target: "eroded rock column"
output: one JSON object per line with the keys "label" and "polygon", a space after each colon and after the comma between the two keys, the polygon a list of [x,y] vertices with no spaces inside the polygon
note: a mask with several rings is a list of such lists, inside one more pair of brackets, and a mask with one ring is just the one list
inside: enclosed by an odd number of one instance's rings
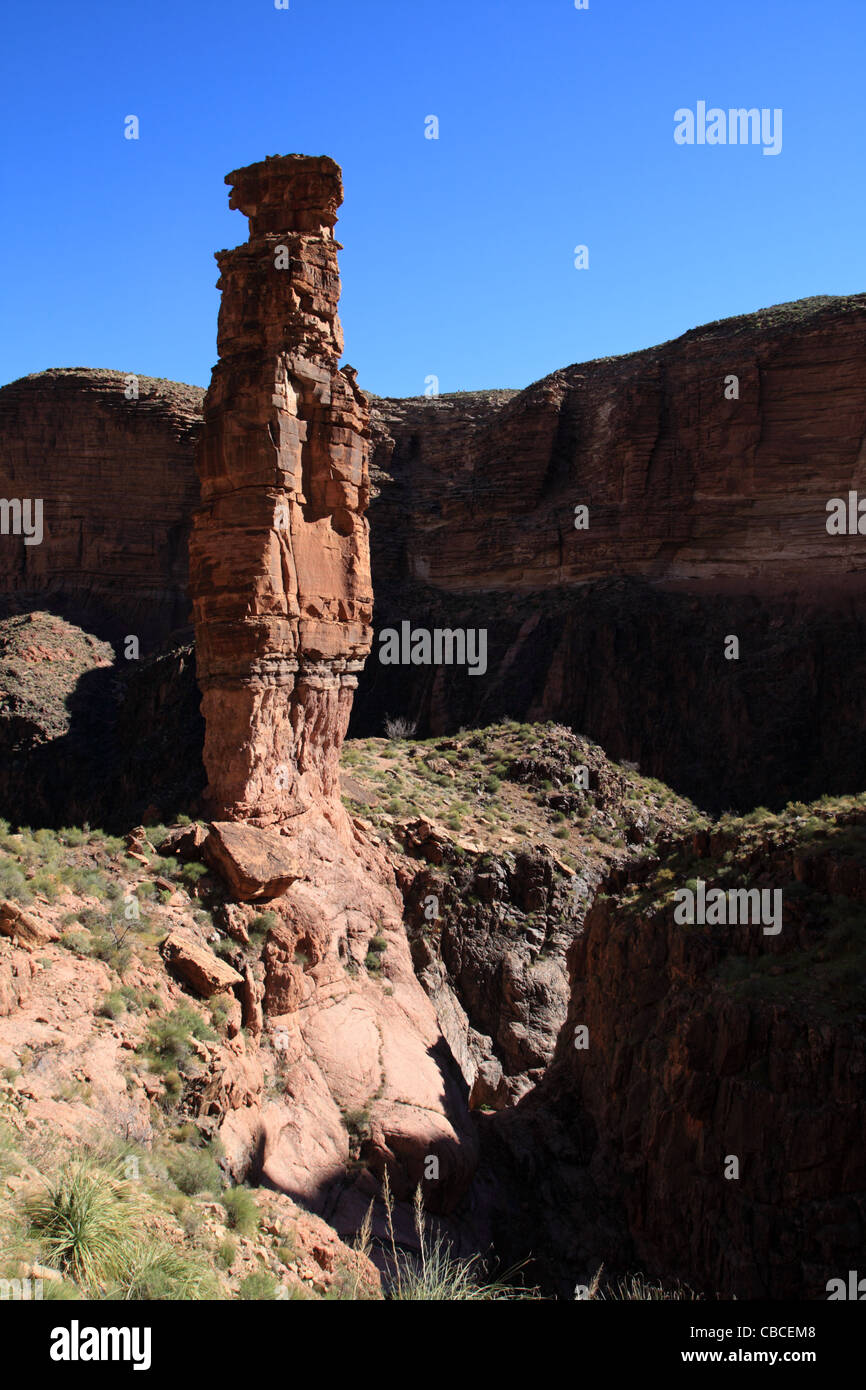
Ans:
{"label": "eroded rock column", "polygon": [[227,175],[231,205],[249,217],[250,240],[233,250],[217,252],[222,294],[218,333],[219,358],[204,405],[204,425],[197,456],[203,501],[194,518],[190,549],[190,579],[205,736],[208,811],[212,816],[274,825],[336,796],[338,759],[359,671],[370,648],[372,597],[367,519],[369,410],[351,367],[338,368],[343,342],[337,311],[340,287],[334,226],[342,199],[341,171],[330,157],[275,156]]}

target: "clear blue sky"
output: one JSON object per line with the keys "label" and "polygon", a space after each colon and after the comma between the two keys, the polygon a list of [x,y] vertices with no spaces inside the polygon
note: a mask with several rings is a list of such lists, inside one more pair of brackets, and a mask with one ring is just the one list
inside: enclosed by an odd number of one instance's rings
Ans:
{"label": "clear blue sky", "polygon": [[[281,12],[268,0],[149,0],[145,5],[97,0],[11,0],[5,8],[0,49],[0,154],[3,160],[1,382],[54,365],[109,367],[207,385],[214,360],[218,299],[213,251],[245,240],[247,221],[228,209],[224,173],[274,153],[331,154],[343,167],[347,195],[339,225],[346,355],[366,388],[383,395],[421,394],[428,374],[438,375],[441,391],[525,385],[562,365],[651,345],[703,322],[816,293],[851,293],[866,290],[866,0],[592,0],[586,12],[567,0],[294,0]],[[677,146],[673,112],[702,100],[710,106],[783,108],[783,149],[776,158],[755,147]],[[123,120],[139,116],[140,140],[123,139]],[[574,269],[575,245],[589,246],[589,270]],[[439,141],[424,139],[425,116],[440,120]]]}

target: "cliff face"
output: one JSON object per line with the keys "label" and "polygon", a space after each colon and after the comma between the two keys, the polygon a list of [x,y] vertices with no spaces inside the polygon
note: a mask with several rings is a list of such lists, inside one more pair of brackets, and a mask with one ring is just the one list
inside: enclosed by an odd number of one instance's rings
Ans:
{"label": "cliff face", "polygon": [[332,160],[289,157],[268,160],[229,175],[232,205],[250,218],[250,240],[235,250],[218,253],[222,298],[218,337],[219,359],[206,400],[197,460],[203,494],[190,541],[190,585],[195,616],[198,669],[206,728],[204,759],[209,779],[208,800],[218,813],[267,823],[298,812],[318,794],[334,792],[337,761],[359,672],[369,648],[372,601],[368,546],[367,401],[355,384],[353,369],[337,370],[343,343],[337,313],[340,285],[333,228],[343,192],[339,170]]}
{"label": "cliff face", "polygon": [[[505,717],[561,720],[715,810],[860,788],[866,771],[866,725],[860,692],[866,674],[866,627],[862,616],[866,536],[827,534],[827,503],[856,489],[866,462],[866,298],[811,300],[702,328],[657,349],[568,368],[521,392],[375,402],[373,475],[380,490],[371,508],[377,634],[409,618],[414,627],[487,629],[487,673],[473,678],[459,666],[381,665],[378,635],[354,712],[354,732],[381,732],[384,713],[407,715],[423,732],[448,732]],[[727,637],[739,638],[739,659],[725,659]]]}
{"label": "cliff face", "polygon": [[0,496],[6,499],[42,499],[44,536],[40,544],[27,544],[21,535],[0,536],[0,601],[6,609],[53,606],[76,620],[88,619],[101,636],[138,635],[144,651],[190,621],[187,593],[189,519],[199,493],[192,459],[204,393],[199,388],[115,371],[52,369],[0,387]]}
{"label": "cliff face", "polygon": [[[353,702],[352,732],[380,734],[385,714],[407,714],[423,732],[447,732],[507,717],[560,720],[715,810],[858,789],[866,775],[866,622],[862,615],[866,536],[827,534],[827,502],[856,490],[863,471],[866,416],[866,296],[805,301],[701,328],[657,349],[567,368],[526,389],[403,401],[373,399],[370,520],[376,633],[409,620],[415,627],[487,629],[487,671],[475,678],[459,667],[380,664],[378,635]],[[337,373],[336,244],[320,231],[278,229],[263,211],[251,242],[227,255],[220,365],[212,388],[204,487],[210,524],[241,549],[257,596],[249,615],[234,611],[223,553],[200,556],[208,612],[199,643],[212,698],[237,711],[294,681],[294,706],[342,727],[348,691],[370,637],[358,449],[366,434],[352,373]],[[198,489],[193,465],[199,392],[141,378],[139,401],[126,401],[122,374],[57,371],[0,389],[6,496],[45,496],[45,538],[39,547],[12,535],[0,538],[0,594],[10,608],[52,607],[101,636],[137,632],[153,646],[189,617],[185,544]],[[244,313],[260,314],[264,285],[272,287],[300,344],[293,367],[278,316],[267,326],[272,391],[245,378]],[[227,776],[267,819],[279,811],[244,753]],[[229,399],[236,405],[237,450],[230,460],[213,451]],[[739,660],[724,659],[729,634],[740,638]],[[281,734],[304,758],[302,730]],[[304,803],[302,779],[281,805]],[[333,784],[327,757],[313,778]],[[341,658],[333,645],[340,629],[350,638]],[[286,246],[286,268],[274,268],[278,245]]]}
{"label": "cliff face", "polygon": [[[866,815],[862,797],[852,804],[793,807],[783,815],[700,831],[641,863],[613,871],[570,949],[571,999],[552,1067],[523,1107],[496,1120],[486,1156],[501,1176],[519,1166],[527,1194],[522,1241],[512,1208],[503,1216],[508,1250],[536,1245],[548,1276],[591,1278],[593,1260],[618,1258],[684,1279],[707,1293],[740,1298],[825,1298],[827,1281],[853,1262],[866,1234],[863,1078],[865,1066],[863,959],[866,936]],[[676,921],[671,892],[700,879],[711,889],[779,892],[779,915],[769,935],[754,921],[714,925]],[[605,1238],[602,1214],[618,1211],[626,1218],[632,1249]],[[583,1224],[570,1213],[585,1211]]]}
{"label": "cliff face", "polygon": [[[376,503],[378,590],[412,578],[449,593],[527,592],[624,575],[703,591],[824,593],[866,580],[864,539],[828,537],[826,502],[861,484],[866,466],[866,295],[808,300],[698,328],[659,348],[564,368],[523,391],[377,401],[376,466],[393,478]],[[588,508],[585,528],[575,528],[577,506]],[[385,524],[399,510],[406,518],[401,528]]]}

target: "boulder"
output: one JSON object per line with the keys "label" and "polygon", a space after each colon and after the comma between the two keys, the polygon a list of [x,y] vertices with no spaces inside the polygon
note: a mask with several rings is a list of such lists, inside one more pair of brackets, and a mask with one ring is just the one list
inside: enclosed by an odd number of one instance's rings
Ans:
{"label": "boulder", "polygon": [[54,924],[20,908],[18,904],[9,900],[1,900],[0,905],[0,933],[10,938],[17,944],[31,950],[39,946],[43,946],[59,939],[60,934]]}
{"label": "boulder", "polygon": [[208,948],[194,941],[190,935],[181,931],[175,931],[170,934],[162,945],[162,952],[165,962],[197,993],[204,998],[209,998],[220,992],[229,990],[242,982],[242,976]]}
{"label": "boulder", "polygon": [[247,824],[227,822],[214,822],[204,846],[204,858],[222,877],[236,897],[245,901],[270,899],[281,895],[302,875],[301,868],[287,838],[278,831],[264,829]]}

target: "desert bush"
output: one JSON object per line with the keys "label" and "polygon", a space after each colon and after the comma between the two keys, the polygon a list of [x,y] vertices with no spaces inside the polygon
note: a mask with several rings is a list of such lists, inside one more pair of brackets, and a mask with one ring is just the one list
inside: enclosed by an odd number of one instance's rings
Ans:
{"label": "desert bush", "polygon": [[251,1274],[243,1279],[239,1287],[238,1299],[249,1301],[254,1301],[276,1300],[278,1296],[278,1286],[272,1275],[262,1271]]}
{"label": "desert bush", "polygon": [[77,827],[64,827],[57,832],[59,841],[69,847],[75,847],[83,845],[87,840],[89,832]]}
{"label": "desert bush", "polygon": [[259,1219],[258,1208],[250,1189],[242,1187],[233,1187],[222,1193],[221,1201],[226,1211],[228,1227],[241,1235],[250,1236],[258,1229]]}
{"label": "desert bush", "polygon": [[417,721],[412,721],[404,717],[391,717],[386,715],[384,722],[385,736],[392,740],[402,740],[414,737],[417,727]]}
{"label": "desert bush", "polygon": [[219,1193],[222,1187],[222,1174],[211,1150],[207,1148],[184,1147],[167,1157],[167,1166],[170,1177],[181,1192],[188,1196],[192,1196],[202,1192]]}
{"label": "desert bush", "polygon": [[231,1237],[227,1237],[221,1241],[216,1251],[216,1259],[222,1269],[228,1270],[234,1261],[237,1251],[237,1241]]}
{"label": "desert bush", "polygon": [[150,1240],[141,1240],[127,1245],[124,1251],[122,1263],[113,1287],[108,1292],[107,1297],[127,1301],[195,1301],[216,1299],[220,1296],[216,1280],[201,1256],[178,1250],[167,1244]]}
{"label": "desert bush", "polygon": [[29,884],[20,866],[7,859],[1,859],[0,864],[0,896],[12,899],[25,904],[32,901],[33,894]]}
{"label": "desert bush", "polygon": [[409,1253],[398,1246],[393,1225],[393,1202],[386,1173],[384,1193],[389,1242],[387,1282],[388,1298],[397,1301],[500,1301],[532,1297],[537,1291],[524,1291],[511,1287],[503,1280],[486,1282],[484,1268],[479,1255],[466,1258],[456,1257],[448,1240],[439,1233],[433,1235],[428,1231],[424,1216],[420,1186],[416,1190],[414,1202],[414,1220],[418,1243],[417,1252]]}
{"label": "desert bush", "polygon": [[183,1002],[166,1016],[154,1020],[148,1030],[146,1048],[157,1070],[168,1070],[188,1060],[192,1050],[190,1042],[193,1037],[199,1040],[215,1040],[216,1033],[195,1010]]}
{"label": "desert bush", "polygon": [[199,883],[210,871],[207,865],[200,862],[191,860],[183,864],[176,874],[188,889],[194,890]]}
{"label": "desert bush", "polygon": [[250,923],[248,929],[251,937],[262,937],[280,925],[280,917],[274,911],[266,911],[255,916]]}
{"label": "desert bush", "polygon": [[651,1283],[640,1273],[622,1278],[615,1282],[602,1286],[601,1281],[602,1266],[600,1266],[590,1283],[586,1293],[582,1294],[578,1301],[650,1301],[673,1300],[700,1300],[701,1296],[686,1286],[678,1282],[666,1287],[660,1283]]}

